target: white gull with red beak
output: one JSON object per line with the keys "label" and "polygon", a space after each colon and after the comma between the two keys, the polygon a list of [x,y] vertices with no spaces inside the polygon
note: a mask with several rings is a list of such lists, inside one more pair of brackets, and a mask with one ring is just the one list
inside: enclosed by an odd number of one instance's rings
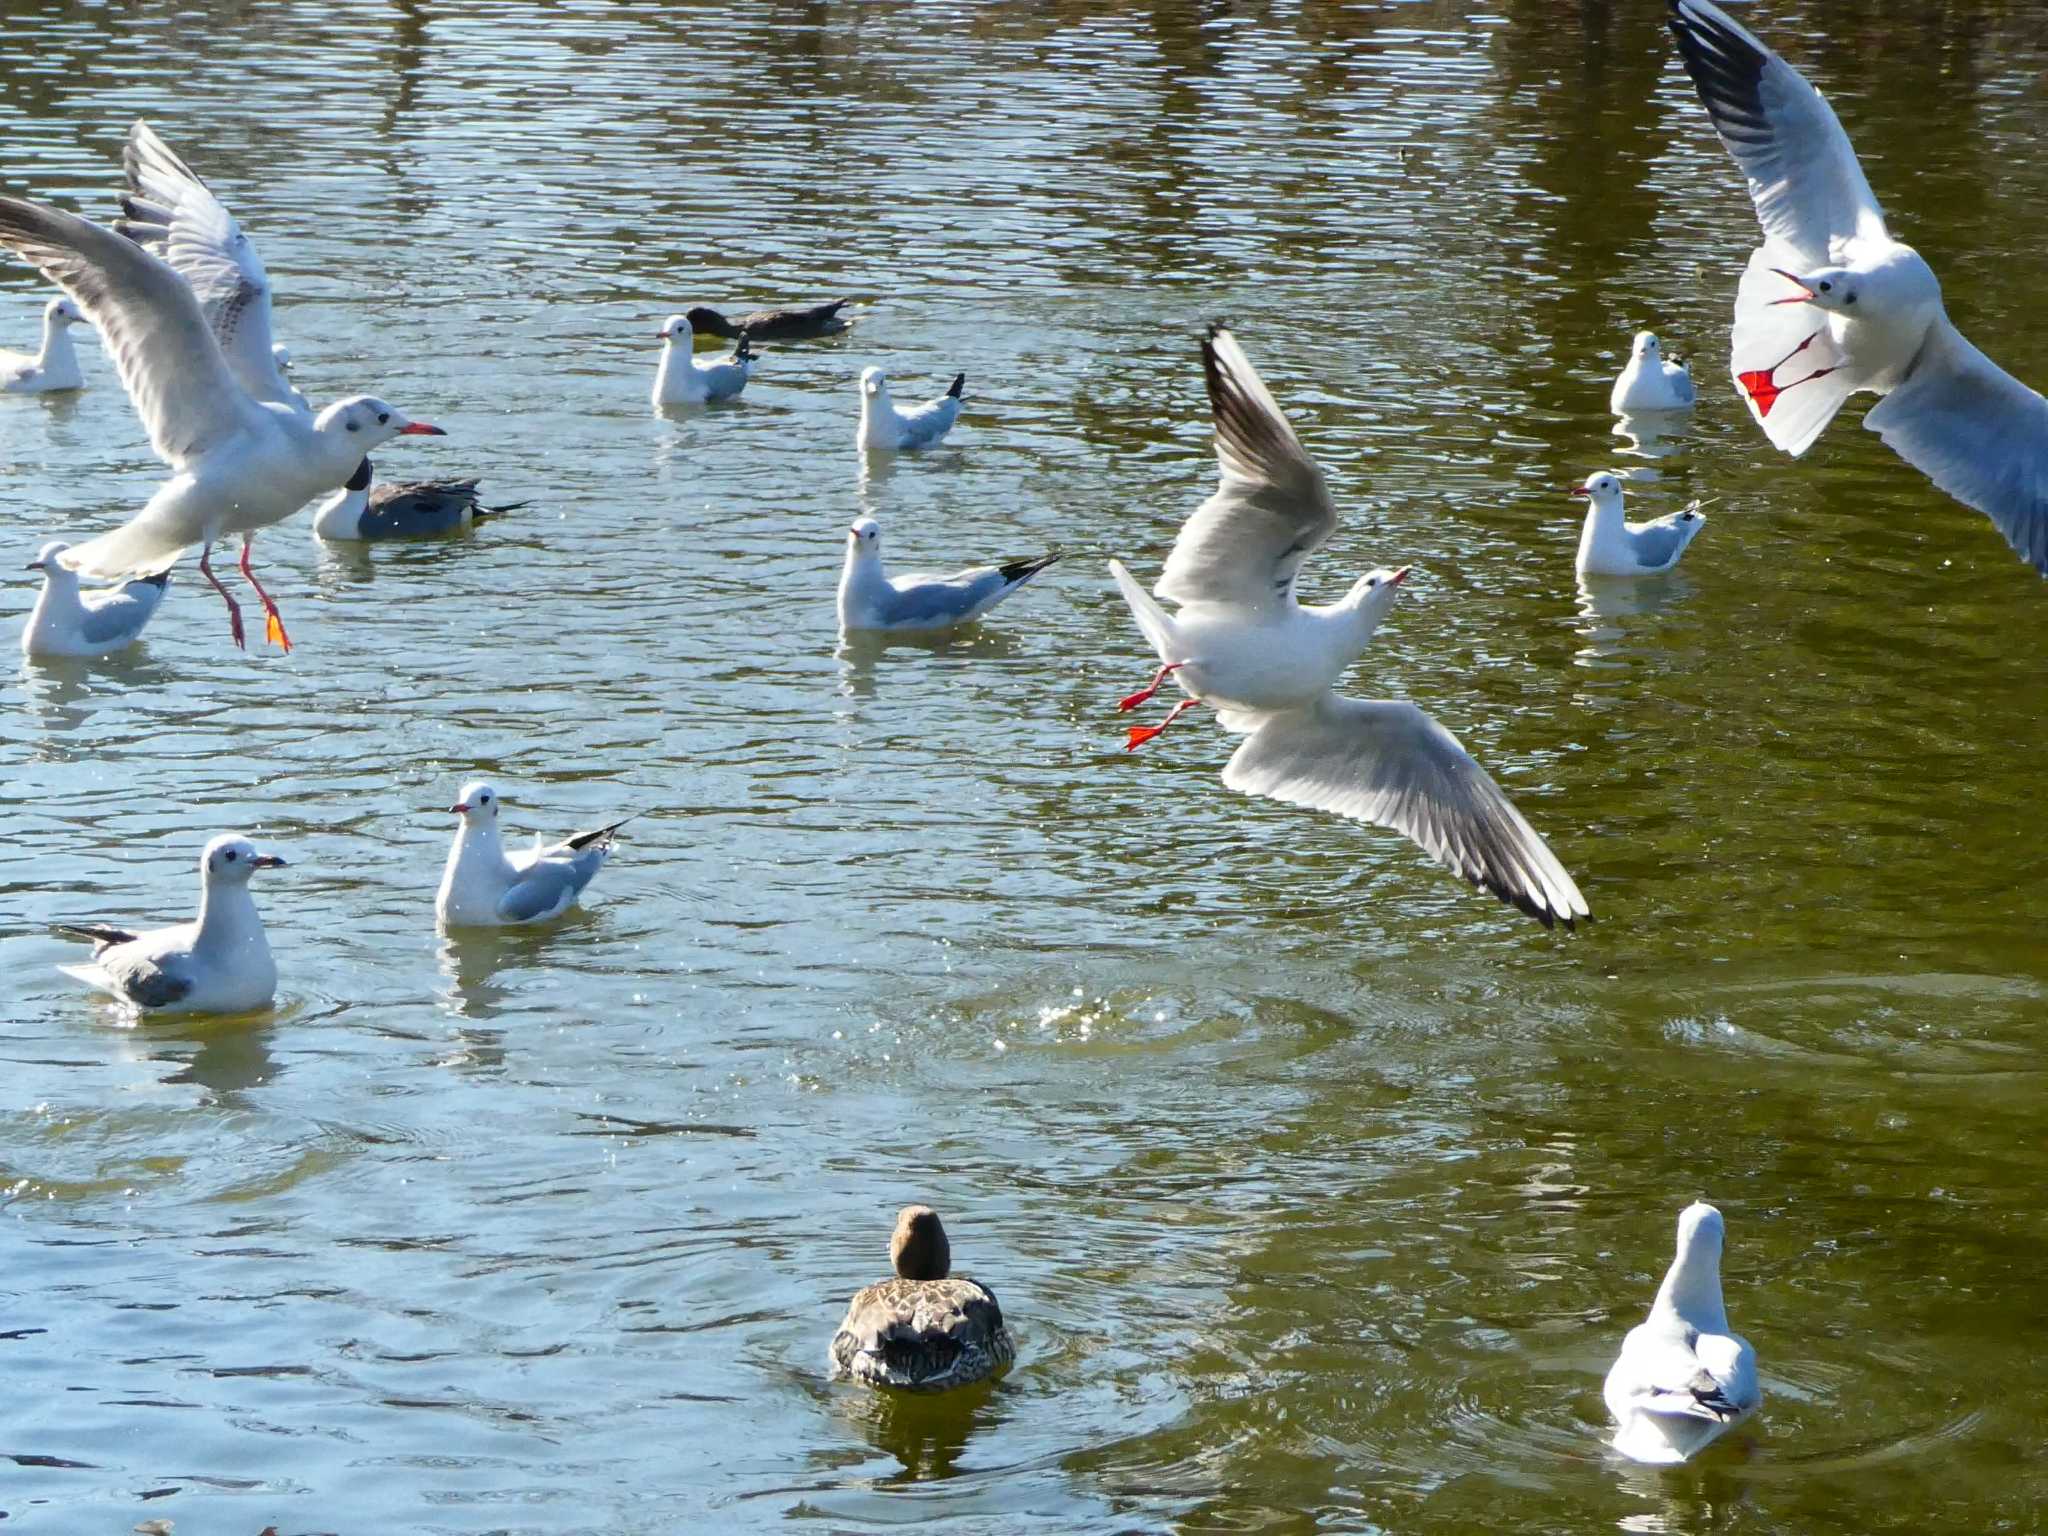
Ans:
{"label": "white gull with red beak", "polygon": [[1149,700],[1170,674],[1186,697],[1159,725],[1131,729],[1127,750],[1149,741],[1191,707],[1210,703],[1224,729],[1248,735],[1224,769],[1223,782],[1235,790],[1323,810],[1399,831],[1455,873],[1550,926],[1590,915],[1585,900],[1567,872],[1490,777],[1441,724],[1411,702],[1349,699],[1332,691],[1390,610],[1408,568],[1374,570],[1327,607],[1302,606],[1294,591],[1301,564],[1337,529],[1337,515],[1320,472],[1232,335],[1217,326],[1202,345],[1222,479],[1218,489],[1183,525],[1153,592],[1181,605],[1171,616],[1116,561],[1109,566],[1135,617],[1163,663],[1150,686],[1120,701],[1125,711]]}
{"label": "white gull with red beak", "polygon": [[75,391],[83,386],[83,378],[70,332],[72,326],[83,322],[83,315],[69,298],[55,298],[46,303],[39,351],[31,356],[0,349],[0,394],[31,394]]}
{"label": "white gull with red beak", "polygon": [[1824,98],[1800,74],[1709,0],[1671,0],[1669,21],[1684,62],[1724,144],[1745,174],[1765,239],[1750,258],[1736,298],[1730,371],[1757,421],[1775,445],[1796,456],[1805,452],[1853,392],[1884,396],[1863,423],[1950,496],[1988,515],[2019,555],[2048,576],[2048,399],[2007,374],[1964,338],[1945,314],[1939,281],[1917,252],[1892,237],[1841,124]]}
{"label": "white gull with red beak", "polygon": [[703,404],[738,397],[750,379],[756,359],[749,338],[743,335],[730,356],[701,363],[693,357],[694,333],[688,316],[681,314],[670,315],[657,335],[663,344],[651,398],[656,407],[681,404]]}
{"label": "white gull with red beak", "polygon": [[1698,500],[1680,511],[1646,523],[1626,522],[1623,482],[1617,475],[1606,471],[1594,473],[1568,494],[1590,500],[1574,562],[1577,576],[1637,576],[1666,572],[1676,565],[1687,546],[1705,525]]}
{"label": "white gull with red beak", "polygon": [[437,917],[443,927],[504,926],[543,922],[568,912],[605,863],[618,829],[631,817],[559,842],[508,855],[503,847],[498,820],[502,798],[494,785],[482,780],[465,784],[451,811],[462,818],[447,861],[436,901]]}
{"label": "white gull with red beak", "polygon": [[130,582],[121,587],[88,594],[82,591],[76,572],[63,565],[61,556],[71,547],[61,541],[46,542],[27,569],[43,572],[43,585],[21,638],[25,656],[91,657],[107,654],[136,642],[161,603],[168,581],[168,572]]}
{"label": "white gull with red beak", "polygon": [[201,905],[195,921],[139,934],[107,924],[63,924],[59,931],[90,940],[97,946],[91,961],[58,969],[139,1010],[220,1013],[244,1012],[269,1006],[275,992],[277,972],[264,929],[249,890],[250,877],[259,870],[284,866],[284,858],[260,852],[244,837],[226,833],[211,840],[200,855]]}

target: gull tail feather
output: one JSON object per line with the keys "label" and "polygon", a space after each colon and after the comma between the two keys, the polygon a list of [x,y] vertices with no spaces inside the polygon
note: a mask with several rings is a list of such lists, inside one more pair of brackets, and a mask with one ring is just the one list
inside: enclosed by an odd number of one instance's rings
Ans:
{"label": "gull tail feather", "polygon": [[59,557],[65,566],[87,576],[105,580],[154,575],[169,570],[192,545],[141,517],[117,529],[71,549]]}
{"label": "gull tail feather", "polygon": [[1117,560],[1107,562],[1119,588],[1144,634],[1162,661],[1168,663],[1184,659],[1174,654],[1177,649],[1177,631],[1172,619],[1157,602]]}

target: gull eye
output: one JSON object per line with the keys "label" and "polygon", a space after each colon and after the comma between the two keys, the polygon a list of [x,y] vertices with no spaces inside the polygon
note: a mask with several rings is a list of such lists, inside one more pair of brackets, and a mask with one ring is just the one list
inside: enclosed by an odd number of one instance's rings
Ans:
{"label": "gull eye", "polygon": [[226,852],[225,857],[228,862],[234,862],[237,858],[237,853],[233,849]]}
{"label": "gull eye", "polygon": [[389,413],[380,413],[378,416],[378,424],[388,424],[389,419]]}
{"label": "gull eye", "polygon": [[1823,280],[1818,285],[1819,291],[1825,293],[1831,291],[1832,285],[1829,281]]}

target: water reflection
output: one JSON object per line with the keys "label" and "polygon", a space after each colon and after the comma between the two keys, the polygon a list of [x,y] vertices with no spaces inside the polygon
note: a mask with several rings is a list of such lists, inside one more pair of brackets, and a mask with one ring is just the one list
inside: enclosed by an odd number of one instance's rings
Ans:
{"label": "water reflection", "polygon": [[990,1380],[945,1393],[911,1393],[880,1390],[834,1389],[834,1405],[839,1417],[865,1440],[898,1462],[901,1470],[878,1480],[883,1487],[946,1479],[963,1470],[959,1465],[971,1441],[978,1435],[997,1429],[1008,1416],[1000,1380]]}
{"label": "water reflection", "polygon": [[[865,631],[841,632],[835,652],[840,664],[840,695],[845,698],[873,698],[876,694],[881,669],[890,664],[890,652],[920,652],[936,661],[982,662],[1014,659],[1022,653],[1022,643],[1015,634],[985,622],[946,630],[889,632]],[[910,658],[899,656],[895,660],[906,663]]]}
{"label": "water reflection", "polygon": [[1655,460],[1673,457],[1683,451],[1682,434],[1690,421],[1691,413],[1687,411],[1643,412],[1632,415],[1624,414],[1618,417],[1612,430],[1614,434],[1623,438],[1625,446],[1615,451],[1625,455]]}
{"label": "water reflection", "polygon": [[1575,655],[1578,665],[1592,667],[1613,666],[1643,647],[1634,627],[1621,621],[1661,614],[1692,596],[1693,585],[1681,566],[1670,571],[1641,577],[1584,576],[1578,580],[1577,601],[1580,621],[1575,627],[1584,642]]}

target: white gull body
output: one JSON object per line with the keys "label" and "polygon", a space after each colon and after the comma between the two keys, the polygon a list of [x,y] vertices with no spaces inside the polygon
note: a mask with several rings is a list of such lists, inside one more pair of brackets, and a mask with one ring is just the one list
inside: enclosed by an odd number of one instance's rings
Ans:
{"label": "white gull body", "polygon": [[743,335],[730,356],[700,363],[693,357],[694,333],[686,315],[670,315],[657,335],[663,344],[652,393],[653,405],[702,404],[737,397],[750,379],[756,359],[749,340]]}
{"label": "white gull body", "polygon": [[1696,402],[1696,391],[1687,366],[1664,359],[1658,337],[1650,331],[1640,331],[1633,340],[1630,359],[1614,383],[1610,395],[1610,410],[1617,415],[1690,409]]}
{"label": "white gull body", "polygon": [[1774,444],[1795,456],[1806,451],[1852,392],[1881,395],[1863,423],[1950,496],[1988,515],[2021,558],[2048,575],[2048,400],[1997,367],[1962,335],[1945,315],[1939,280],[1916,251],[1892,238],[1845,132],[1825,99],[1802,76],[1709,0],[1670,0],[1670,23],[1685,64],[1724,144],[1745,174],[1765,239],[1751,255],[1736,297],[1730,370],[1754,417]]}
{"label": "white gull body", "polygon": [[905,631],[945,629],[974,622],[1060,558],[1056,552],[994,565],[970,567],[948,575],[916,573],[890,577],[883,566],[880,525],[872,518],[861,518],[850,527],[838,595],[838,617],[842,631]]}
{"label": "white gull body", "polygon": [[[275,606],[250,572],[248,539],[349,478],[366,453],[400,435],[440,433],[371,396],[343,400],[310,418],[286,402],[256,399],[237,374],[185,277],[137,243],[68,213],[11,198],[0,198],[0,243],[36,265],[71,296],[97,325],[159,457],[172,469],[172,477],[128,524],[68,552],[65,561],[85,574],[109,579],[164,570],[194,544],[202,545],[201,572],[227,603],[236,644],[244,643],[239,607],[214,575],[209,560],[213,544],[230,533],[244,536],[241,569],[262,599],[272,640],[289,647]],[[267,336],[262,347],[263,367],[276,372]]]}
{"label": "white gull body", "polygon": [[965,373],[956,374],[944,395],[908,408],[898,407],[892,400],[884,370],[871,366],[863,370],[861,377],[861,413],[856,442],[861,452],[914,450],[938,444],[951,430],[960,414],[964,393]]}
{"label": "white gull body", "polygon": [[70,327],[84,322],[84,316],[70,299],[54,298],[45,305],[39,351],[31,356],[0,349],[0,394],[32,394],[75,391],[83,387],[83,379]]}
{"label": "white gull body", "polygon": [[1676,1255],[1660,1286],[1647,1320],[1630,1331],[1604,1382],[1603,1396],[1618,1428],[1611,1442],[1620,1453],[1639,1462],[1663,1464],[1683,1462],[1751,1415],[1762,1401],[1754,1351],[1749,1342],[1730,1331],[1718,1271],[1725,1233],[1722,1214],[1710,1204],[1693,1203],[1678,1218]]}
{"label": "white gull body", "polygon": [[260,853],[247,839],[227,833],[211,840],[200,855],[201,904],[195,921],[139,934],[104,924],[63,925],[62,931],[92,940],[97,945],[92,961],[58,968],[110,996],[144,1011],[232,1013],[267,1007],[274,995],[278,975],[261,920],[249,891],[249,879],[256,870],[284,866],[282,857]]}
{"label": "white gull body", "polygon": [[[1389,611],[1406,569],[1373,571],[1328,607],[1304,607],[1295,596],[1300,565],[1337,529],[1337,514],[1320,473],[1230,332],[1216,328],[1203,347],[1221,474],[1219,489],[1184,523],[1153,592],[1182,606],[1170,617],[1116,560],[1109,566],[1140,627],[1189,701],[1213,703],[1224,729],[1248,735],[1223,771],[1224,784],[1239,791],[1332,812],[1401,832],[1449,869],[1548,925],[1588,916],[1588,905],[1569,875],[1492,779],[1441,724],[1411,702],[1346,698],[1332,691]],[[1128,709],[1152,696],[1158,679],[1122,703]],[[1165,727],[1134,729],[1132,747]]]}
{"label": "white gull body", "polygon": [[1575,569],[1579,576],[1638,576],[1671,570],[1706,521],[1697,504],[1644,524],[1625,521],[1625,497],[1621,478],[1609,472],[1596,472],[1569,493],[1589,500],[1577,550]]}
{"label": "white gull body", "polygon": [[437,917],[443,927],[508,926],[548,921],[568,911],[605,863],[621,821],[559,842],[508,855],[503,847],[498,821],[501,798],[494,786],[482,780],[466,784],[451,810],[462,818],[448,857],[436,901]]}
{"label": "white gull body", "polygon": [[43,585],[22,635],[22,651],[29,656],[96,657],[124,648],[137,640],[161,603],[169,579],[167,571],[102,592],[83,593],[77,574],[62,563],[61,556],[71,547],[59,540],[45,544],[27,568],[43,572]]}

